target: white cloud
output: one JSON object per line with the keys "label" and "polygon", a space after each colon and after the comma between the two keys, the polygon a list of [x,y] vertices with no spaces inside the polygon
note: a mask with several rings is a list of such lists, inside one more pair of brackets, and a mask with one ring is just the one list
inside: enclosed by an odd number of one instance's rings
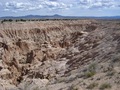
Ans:
{"label": "white cloud", "polygon": [[65,10],[71,8],[77,8],[75,7],[82,9],[80,8],[85,9],[98,9],[113,8],[120,7],[120,0],[23,0],[25,1],[21,0],[13,0],[15,1],[10,2],[12,1],[4,2],[6,3],[3,5],[3,3],[2,4],[4,7],[4,10],[17,12],[18,11],[22,11],[37,10],[43,9],[50,10]]}
{"label": "white cloud", "polygon": [[77,2],[77,6],[78,4],[80,8],[91,9],[92,8],[96,9],[101,8],[108,8],[119,7],[120,3],[119,5],[119,1],[115,0],[79,0],[79,2]]}
{"label": "white cloud", "polygon": [[28,2],[29,3],[17,2],[7,2],[5,5],[5,10],[10,10],[15,11],[20,10],[21,11],[32,10],[41,9],[43,7],[40,5],[37,6],[33,4]]}
{"label": "white cloud", "polygon": [[20,11],[35,10],[44,8],[52,10],[57,9],[67,9],[71,7],[73,5],[70,4],[68,5],[62,2],[58,2],[54,0],[55,1],[49,1],[45,0],[47,1],[43,0],[45,1],[40,0],[36,1],[37,2],[30,0],[33,2],[25,2],[27,3],[23,2],[14,2],[16,1],[12,2],[6,2],[5,5],[5,10],[10,11]]}
{"label": "white cloud", "polygon": [[73,5],[70,4],[68,5],[64,3],[60,2],[55,2],[51,1],[53,2],[49,1],[45,1],[41,4],[46,8],[55,9],[67,9],[71,7]]}

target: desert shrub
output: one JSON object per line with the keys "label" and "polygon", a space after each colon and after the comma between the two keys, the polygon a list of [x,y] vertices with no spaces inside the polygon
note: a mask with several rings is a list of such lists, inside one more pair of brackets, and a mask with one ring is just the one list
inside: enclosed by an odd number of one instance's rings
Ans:
{"label": "desert shrub", "polygon": [[88,68],[88,70],[86,71],[84,75],[85,75],[85,78],[88,78],[94,76],[96,73],[96,64],[91,64]]}
{"label": "desert shrub", "polygon": [[14,20],[10,19],[4,19],[0,22],[2,23],[7,22],[12,22]]}
{"label": "desert shrub", "polygon": [[3,21],[2,19],[1,23],[5,22]]}
{"label": "desert shrub", "polygon": [[20,21],[25,22],[27,21],[23,19],[19,19],[21,20]]}
{"label": "desert shrub", "polygon": [[89,71],[95,71],[96,67],[96,64],[94,63],[92,64],[88,67]]}
{"label": "desert shrub", "polygon": [[15,20],[15,22],[19,22],[21,20]]}
{"label": "desert shrub", "polygon": [[31,21],[35,21],[35,19],[31,19]]}
{"label": "desert shrub", "polygon": [[10,19],[7,21],[11,22],[14,20]]}
{"label": "desert shrub", "polygon": [[6,19],[4,19],[0,22],[3,23],[9,21]]}
{"label": "desert shrub", "polygon": [[105,83],[100,86],[100,90],[108,89],[111,88],[111,85],[107,83]]}
{"label": "desert shrub", "polygon": [[1,21],[6,22],[9,20],[5,19]]}
{"label": "desert shrub", "polygon": [[92,83],[86,88],[88,89],[92,89],[98,86],[98,83]]}
{"label": "desert shrub", "polygon": [[89,71],[85,73],[85,77],[88,78],[93,76],[97,73],[93,71]]}

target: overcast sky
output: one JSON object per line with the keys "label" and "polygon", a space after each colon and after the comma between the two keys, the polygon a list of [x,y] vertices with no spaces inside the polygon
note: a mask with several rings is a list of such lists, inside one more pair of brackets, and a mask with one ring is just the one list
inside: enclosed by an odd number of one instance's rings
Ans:
{"label": "overcast sky", "polygon": [[33,15],[51,15],[58,14],[68,16],[113,16],[120,15],[120,0],[0,0],[0,17],[5,16],[16,16]]}

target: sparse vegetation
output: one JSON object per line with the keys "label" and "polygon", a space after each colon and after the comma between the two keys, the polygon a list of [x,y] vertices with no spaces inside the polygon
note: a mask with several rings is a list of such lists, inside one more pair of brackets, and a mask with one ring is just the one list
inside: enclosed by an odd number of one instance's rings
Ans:
{"label": "sparse vegetation", "polygon": [[95,71],[96,67],[96,64],[94,63],[92,64],[88,67],[90,71]]}
{"label": "sparse vegetation", "polygon": [[10,19],[7,21],[11,22],[14,20]]}
{"label": "sparse vegetation", "polygon": [[85,77],[88,78],[93,76],[97,73],[93,71],[89,71],[85,73]]}
{"label": "sparse vegetation", "polygon": [[92,83],[86,88],[88,89],[92,89],[98,86],[98,83]]}
{"label": "sparse vegetation", "polygon": [[0,22],[2,23],[7,22],[12,22],[14,20],[10,19],[4,19]]}
{"label": "sparse vegetation", "polygon": [[96,73],[96,64],[91,64],[88,68],[87,72],[85,72],[84,76],[85,74],[85,78],[88,78],[94,76]]}
{"label": "sparse vegetation", "polygon": [[0,21],[2,22],[1,23],[7,22],[11,22],[15,21],[16,22],[20,22],[33,21],[48,21],[53,20],[51,21],[64,20],[75,20],[73,19],[4,19]]}
{"label": "sparse vegetation", "polygon": [[25,22],[27,21],[24,19],[20,19],[20,21]]}
{"label": "sparse vegetation", "polygon": [[105,83],[101,85],[99,89],[102,90],[111,88],[111,85],[107,83]]}

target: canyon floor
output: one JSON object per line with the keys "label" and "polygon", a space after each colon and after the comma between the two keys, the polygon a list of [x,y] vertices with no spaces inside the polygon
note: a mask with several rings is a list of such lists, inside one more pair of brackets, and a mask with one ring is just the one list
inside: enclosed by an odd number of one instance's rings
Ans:
{"label": "canyon floor", "polygon": [[83,19],[81,20],[60,20],[32,21],[20,22],[22,21],[16,22],[15,21],[9,22],[4,22],[0,24],[0,90],[119,90],[120,88],[120,20],[91,20]]}

